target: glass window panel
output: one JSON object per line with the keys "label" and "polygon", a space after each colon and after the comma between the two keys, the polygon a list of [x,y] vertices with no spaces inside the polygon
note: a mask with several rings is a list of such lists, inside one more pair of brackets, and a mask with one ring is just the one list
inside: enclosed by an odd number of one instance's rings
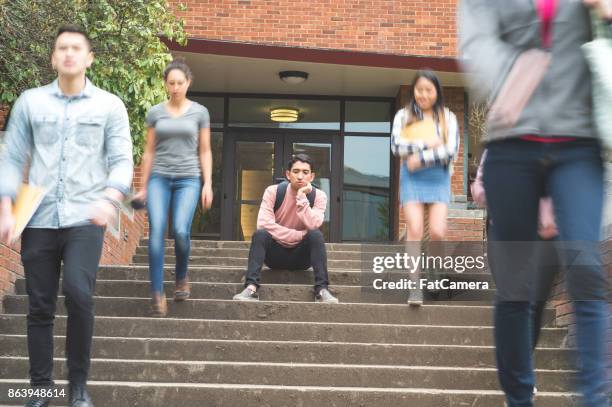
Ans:
{"label": "glass window panel", "polygon": [[328,199],[323,223],[320,228],[326,240],[329,241],[330,220],[331,182],[331,143],[293,143],[292,154],[296,154],[303,153],[308,155],[314,162],[315,179],[313,183],[326,193]]}
{"label": "glass window panel", "polygon": [[346,136],[344,142],[344,170],[342,240],[372,241],[384,241],[389,239],[390,202],[390,137]]}
{"label": "glass window panel", "polygon": [[[229,110],[229,125],[237,127],[252,127],[298,129],[340,130],[340,102],[331,100],[309,100],[287,99],[241,98],[231,98]],[[297,121],[292,123],[281,123],[272,121],[270,113],[273,108],[293,108],[299,110],[299,117]]]}
{"label": "glass window panel", "polygon": [[223,133],[219,132],[211,132],[211,144],[213,159],[213,172],[212,176],[213,188],[213,203],[211,208],[206,211],[202,211],[201,200],[198,204],[192,225],[192,235],[209,238],[219,238],[221,226],[221,212],[222,190],[222,162],[223,140]]}
{"label": "glass window panel", "polygon": [[237,141],[236,146],[236,171],[235,175],[236,195],[234,210],[235,227],[234,234],[235,239],[250,241],[252,236],[256,229],[258,211],[266,187],[273,183],[274,165],[274,142],[255,142]]}
{"label": "glass window panel", "polygon": [[361,101],[347,101],[345,106],[346,113],[345,132],[357,132],[370,133],[374,132],[381,133],[390,133],[391,129],[390,120],[390,110],[391,106],[389,102]]}
{"label": "glass window panel", "polygon": [[189,99],[193,100],[199,103],[204,106],[208,109],[210,115],[211,127],[223,127],[224,123],[224,97],[199,96],[189,95]]}

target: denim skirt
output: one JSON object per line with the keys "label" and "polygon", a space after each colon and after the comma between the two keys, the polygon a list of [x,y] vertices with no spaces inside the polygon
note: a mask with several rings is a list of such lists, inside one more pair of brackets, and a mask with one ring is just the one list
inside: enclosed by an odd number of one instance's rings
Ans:
{"label": "denim skirt", "polygon": [[402,163],[400,171],[400,200],[403,205],[409,202],[426,203],[450,203],[450,173],[446,166],[437,166],[420,169],[414,172],[409,172],[406,164]]}

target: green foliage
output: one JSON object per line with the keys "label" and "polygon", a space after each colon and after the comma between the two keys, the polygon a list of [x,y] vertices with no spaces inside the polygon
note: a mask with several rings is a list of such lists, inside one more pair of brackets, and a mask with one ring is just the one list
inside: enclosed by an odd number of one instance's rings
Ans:
{"label": "green foliage", "polygon": [[135,159],[139,160],[143,148],[145,132],[144,118],[148,109],[165,98],[162,74],[166,65],[171,59],[168,49],[160,38],[164,37],[185,45],[184,23],[172,14],[165,0],[0,0],[0,104],[12,104],[21,92],[26,89],[43,85],[52,81],[56,75],[51,67],[50,58],[54,38],[58,27],[63,24],[78,24],[85,28],[91,38],[96,59],[87,75],[95,85],[119,96],[126,105],[130,120]]}

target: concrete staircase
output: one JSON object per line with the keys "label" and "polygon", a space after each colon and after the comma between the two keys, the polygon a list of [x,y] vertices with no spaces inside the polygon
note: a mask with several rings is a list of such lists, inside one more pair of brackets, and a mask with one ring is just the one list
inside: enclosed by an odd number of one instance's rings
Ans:
{"label": "concrete staircase", "polygon": [[[193,298],[184,303],[169,303],[169,316],[162,319],[148,318],[148,273],[145,241],[135,257],[133,266],[101,267],[96,290],[96,323],[89,388],[96,406],[254,406],[287,407],[327,406],[490,407],[503,405],[502,393],[498,389],[492,342],[492,307],[486,303],[454,300],[429,301],[419,309],[407,307],[405,293],[387,296],[373,295],[368,286],[372,276],[359,272],[363,251],[398,249],[380,245],[328,244],[331,287],[343,303],[337,305],[312,303],[312,272],[264,271],[260,303],[231,302],[231,296],[241,289],[248,248],[244,242],[194,241],[190,274]],[[8,388],[27,388],[28,367],[26,343],[26,321],[27,299],[24,281],[17,281],[17,294],[4,299],[5,314],[0,315],[0,405],[19,405],[24,399],[8,399]],[[536,353],[538,406],[565,407],[576,405],[576,395],[568,391],[573,374],[569,351],[560,348],[567,331],[547,326],[543,331],[540,346]],[[64,303],[60,297],[56,322],[56,379],[66,378],[66,369],[63,348],[66,321]],[[173,286],[170,265],[166,272],[167,290],[171,295]],[[172,242],[168,242],[167,264],[174,262]],[[54,405],[66,405],[67,399],[57,399]],[[464,275],[481,281],[489,277]]]}

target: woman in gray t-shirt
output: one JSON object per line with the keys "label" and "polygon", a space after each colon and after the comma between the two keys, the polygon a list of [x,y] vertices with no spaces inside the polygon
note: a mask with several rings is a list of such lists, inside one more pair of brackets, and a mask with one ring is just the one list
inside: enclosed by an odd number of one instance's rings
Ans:
{"label": "woman in gray t-shirt", "polygon": [[211,208],[213,198],[212,179],[212,157],[210,143],[209,112],[205,107],[186,98],[186,94],[192,78],[190,69],[184,62],[175,60],[169,64],[164,73],[165,86],[170,99],[152,107],[148,113],[146,123],[148,128],[145,151],[142,162],[144,188],[136,195],[136,199],[146,200],[150,226],[149,247],[149,259],[152,303],[151,312],[153,316],[165,316],[167,312],[167,304],[163,289],[163,276],[165,243],[164,239],[170,206],[172,202],[171,220],[175,241],[176,267],[174,301],[184,301],[190,296],[190,290],[187,274],[190,251],[190,238],[191,224],[201,191],[203,209]]}

